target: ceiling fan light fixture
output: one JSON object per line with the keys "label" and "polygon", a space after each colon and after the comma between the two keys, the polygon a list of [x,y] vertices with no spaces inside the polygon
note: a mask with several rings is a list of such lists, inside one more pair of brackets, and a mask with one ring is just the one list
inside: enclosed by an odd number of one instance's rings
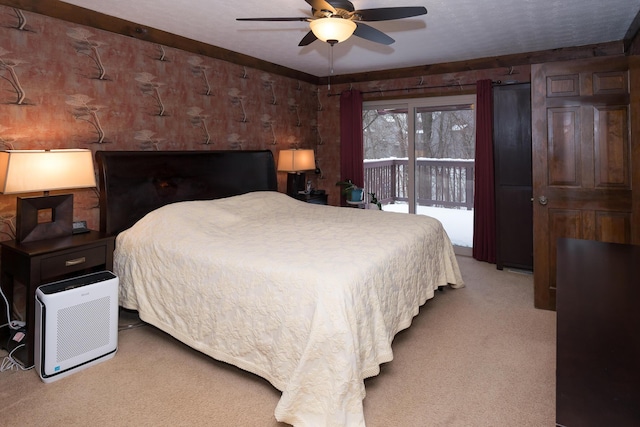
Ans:
{"label": "ceiling fan light fixture", "polygon": [[348,39],[354,32],[357,26],[355,22],[347,19],[337,17],[335,18],[320,18],[310,22],[310,29],[319,40],[333,44],[342,42]]}

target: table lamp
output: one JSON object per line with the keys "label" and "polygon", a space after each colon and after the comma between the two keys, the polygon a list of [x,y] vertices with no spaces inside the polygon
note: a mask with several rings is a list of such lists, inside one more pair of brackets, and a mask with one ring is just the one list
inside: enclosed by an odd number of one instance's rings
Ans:
{"label": "table lamp", "polygon": [[282,150],[279,152],[278,171],[284,172],[288,172],[287,185],[287,195],[294,197],[301,191],[305,191],[305,171],[311,170],[315,170],[315,162],[314,151],[311,149],[291,149],[289,150]]}
{"label": "table lamp", "polygon": [[16,213],[16,242],[28,242],[71,235],[73,223],[73,194],[49,195],[49,191],[95,187],[96,183],[91,150],[83,149],[60,149],[56,150],[11,150],[0,152],[0,194],[14,194],[44,191],[44,196],[34,197],[18,197]]}

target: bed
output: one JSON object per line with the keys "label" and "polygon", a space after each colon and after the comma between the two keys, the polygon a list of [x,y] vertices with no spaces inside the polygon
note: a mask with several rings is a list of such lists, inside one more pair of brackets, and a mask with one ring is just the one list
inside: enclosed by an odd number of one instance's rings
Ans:
{"label": "bed", "polygon": [[276,420],[298,426],[364,426],[363,401],[365,394],[364,380],[379,373],[381,364],[393,360],[391,344],[396,333],[408,327],[421,306],[442,286],[464,287],[451,243],[439,221],[429,217],[305,203],[278,192],[273,153],[266,151],[131,152],[98,151],[101,231],[117,235],[113,269],[120,279],[120,305],[139,312],[140,318],[207,355],[263,377],[283,393],[275,411]]}

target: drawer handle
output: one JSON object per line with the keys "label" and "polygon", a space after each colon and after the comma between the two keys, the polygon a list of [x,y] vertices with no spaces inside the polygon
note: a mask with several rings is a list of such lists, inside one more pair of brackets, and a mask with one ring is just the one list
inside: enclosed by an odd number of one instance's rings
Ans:
{"label": "drawer handle", "polygon": [[84,257],[74,259],[65,261],[65,266],[70,267],[68,266],[73,266],[84,263],[86,260],[86,258]]}

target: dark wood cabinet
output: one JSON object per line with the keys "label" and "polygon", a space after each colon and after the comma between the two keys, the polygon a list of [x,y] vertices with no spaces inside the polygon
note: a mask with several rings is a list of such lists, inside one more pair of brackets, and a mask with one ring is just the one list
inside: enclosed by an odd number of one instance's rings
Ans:
{"label": "dark wood cabinet", "polygon": [[640,301],[640,246],[624,244],[598,242],[591,240],[560,238],[557,243],[557,307],[556,425],[568,427],[640,426],[640,311],[637,306]]}
{"label": "dark wood cabinet", "polygon": [[531,106],[530,83],[496,86],[493,90],[493,120],[496,226],[496,263],[498,269],[503,269],[505,266],[528,270],[533,270],[533,237],[532,174]]}
{"label": "dark wood cabinet", "polygon": [[[0,242],[1,258],[1,285],[12,311],[16,310],[26,323],[26,345],[16,351],[15,356],[26,366],[32,366],[34,358],[33,349],[35,330],[35,294],[37,287],[43,284],[96,271],[111,270],[113,266],[114,237],[95,231],[91,231],[87,233],[26,243],[18,243],[14,240]],[[6,319],[6,309],[4,303],[0,305],[0,319]],[[6,343],[8,337],[2,335],[0,343]],[[1,332],[6,335],[7,330]]]}

